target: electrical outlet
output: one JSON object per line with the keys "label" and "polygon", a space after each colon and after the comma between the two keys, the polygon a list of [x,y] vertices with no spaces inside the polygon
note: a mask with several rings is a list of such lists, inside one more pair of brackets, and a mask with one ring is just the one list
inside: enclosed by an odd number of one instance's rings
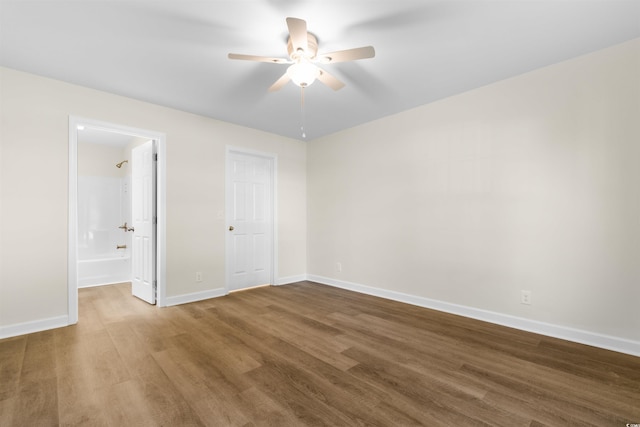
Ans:
{"label": "electrical outlet", "polygon": [[526,290],[522,290],[521,293],[521,304],[530,305],[531,305],[531,291]]}
{"label": "electrical outlet", "polygon": [[336,262],[336,271],[338,272],[342,272],[342,266],[341,262]]}
{"label": "electrical outlet", "polygon": [[203,281],[202,272],[196,272],[196,282],[201,282]]}

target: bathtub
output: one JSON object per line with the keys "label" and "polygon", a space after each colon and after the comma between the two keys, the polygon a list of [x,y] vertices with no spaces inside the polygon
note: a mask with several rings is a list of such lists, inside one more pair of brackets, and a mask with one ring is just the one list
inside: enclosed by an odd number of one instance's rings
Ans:
{"label": "bathtub", "polygon": [[132,273],[130,256],[127,250],[111,254],[96,255],[86,259],[78,259],[78,288],[97,286],[131,281]]}

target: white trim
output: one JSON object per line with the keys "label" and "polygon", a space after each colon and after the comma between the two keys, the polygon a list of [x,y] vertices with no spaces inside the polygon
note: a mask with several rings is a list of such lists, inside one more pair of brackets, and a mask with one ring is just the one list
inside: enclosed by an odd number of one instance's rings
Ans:
{"label": "white trim", "polygon": [[156,267],[157,297],[156,305],[160,307],[165,306],[166,286],[166,150],[166,136],[162,133],[69,115],[69,161],[68,222],[68,325],[78,323],[78,289],[77,266],[77,167],[78,163],[77,154],[77,130],[79,125],[100,130],[113,131],[155,140],[158,154],[157,173],[157,233],[156,237],[157,253]]}
{"label": "white trim", "polygon": [[157,284],[156,288],[157,292],[156,304],[159,308],[166,306],[166,290],[167,284],[166,279],[167,275],[166,270],[166,188],[166,165],[167,164],[166,137],[164,134],[159,134],[156,139],[156,151],[158,158],[156,166],[156,215],[157,219],[156,234],[156,246],[158,249],[156,256],[156,276]]}
{"label": "white trim", "polygon": [[115,281],[108,281],[106,282],[93,283],[91,284],[85,285],[79,284],[78,286],[79,290],[81,288],[88,288],[104,286],[117,285],[115,284],[127,283],[125,282],[119,281],[113,282]]}
{"label": "white trim", "polygon": [[[578,343],[615,351],[640,357],[640,342],[623,338],[576,329],[465,306],[368,286],[351,282],[343,281],[316,275],[297,275],[279,278],[276,285],[285,285],[303,281],[310,281],[339,288],[431,309],[513,328]],[[0,339],[62,327],[73,324],[66,315],[8,326],[0,327]],[[200,301],[227,295],[227,290],[223,288],[164,298],[164,306],[171,306]]]}
{"label": "white trim", "polygon": [[78,187],[77,172],[78,158],[77,153],[78,149],[77,136],[78,126],[82,120],[73,116],[69,116],[69,131],[68,194],[68,263],[67,270],[68,292],[67,320],[69,325],[78,323],[78,265],[77,242],[77,197]]}
{"label": "white trim", "polygon": [[591,332],[553,324],[518,317],[480,309],[402,293],[329,278],[315,275],[308,275],[307,280],[344,289],[397,301],[488,322],[543,335],[632,355],[640,357],[640,342],[618,337]]}
{"label": "white trim", "polygon": [[227,293],[225,289],[216,289],[212,290],[209,290],[175,296],[167,297],[165,299],[166,306],[172,306],[195,302],[218,297],[225,296]]}
{"label": "white trim", "polygon": [[67,326],[71,324],[69,321],[68,316],[64,315],[33,321],[32,321],[5,326],[0,327],[0,339],[23,335]]}
{"label": "white trim", "polygon": [[[278,156],[274,153],[265,152],[227,145],[225,152],[225,205],[228,197],[228,185],[230,181],[229,160],[229,156],[234,153],[269,159],[271,163],[271,195],[270,206],[272,223],[271,226],[272,237],[271,260],[271,270],[269,280],[269,284],[276,285],[276,277],[278,277],[278,223],[277,210],[278,192],[277,188],[278,180]],[[230,233],[226,233],[231,212],[231,207],[227,205],[225,210],[225,292],[229,294],[230,274],[231,268],[228,254],[230,245]]]}
{"label": "white trim", "polygon": [[275,154],[268,154],[271,156],[272,164],[272,198],[271,202],[272,216],[272,231],[273,235],[272,250],[272,265],[270,283],[275,286],[277,282],[279,261],[278,250],[278,205],[278,156]]}
{"label": "white trim", "polygon": [[308,275],[304,274],[303,275],[299,275],[283,277],[278,278],[275,284],[276,286],[291,284],[307,280],[307,276]]}

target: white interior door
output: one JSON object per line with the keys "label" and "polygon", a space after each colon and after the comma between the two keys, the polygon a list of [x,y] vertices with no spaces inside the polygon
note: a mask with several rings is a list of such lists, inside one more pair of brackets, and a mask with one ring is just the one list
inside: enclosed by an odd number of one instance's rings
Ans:
{"label": "white interior door", "polygon": [[156,187],[155,142],[151,140],[132,149],[132,217],[133,221],[132,258],[132,294],[137,297],[151,304],[156,304],[156,282],[155,277],[156,265]]}
{"label": "white interior door", "polygon": [[227,248],[228,290],[232,291],[272,283],[273,257],[273,189],[274,163],[272,158],[234,152],[229,152],[227,159],[227,182],[226,186],[227,220]]}

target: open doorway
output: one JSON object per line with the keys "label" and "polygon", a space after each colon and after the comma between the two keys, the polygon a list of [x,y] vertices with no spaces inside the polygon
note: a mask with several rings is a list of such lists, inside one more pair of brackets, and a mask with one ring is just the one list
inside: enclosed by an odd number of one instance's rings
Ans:
{"label": "open doorway", "polygon": [[165,286],[165,168],[165,137],[160,133],[82,118],[70,117],[69,126],[69,249],[68,276],[69,298],[69,324],[78,323],[78,287],[94,286],[127,281],[135,282],[133,294],[152,304],[164,306]]}

